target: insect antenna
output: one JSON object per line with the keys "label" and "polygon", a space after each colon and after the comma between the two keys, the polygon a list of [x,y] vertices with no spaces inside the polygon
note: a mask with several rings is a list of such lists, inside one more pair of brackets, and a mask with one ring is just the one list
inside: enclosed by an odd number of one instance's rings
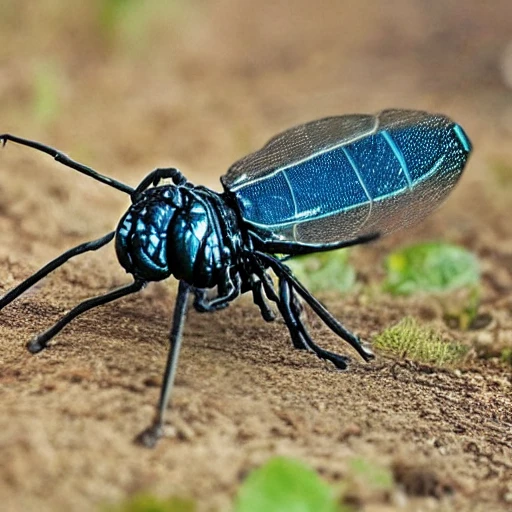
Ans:
{"label": "insect antenna", "polygon": [[130,195],[134,192],[133,188],[121,182],[109,177],[103,175],[91,168],[72,159],[62,152],[49,146],[30,140],[7,134],[0,134],[0,143],[4,146],[8,141],[35,149],[51,156],[58,162],[77,171],[114,188]]}
{"label": "insect antenna", "polygon": [[114,238],[115,232],[111,232],[106,235],[96,240],[83,243],[65,252],[53,260],[15,287],[0,297],[0,310],[12,302],[32,286],[72,258],[80,254],[90,251],[95,251],[107,244]]}

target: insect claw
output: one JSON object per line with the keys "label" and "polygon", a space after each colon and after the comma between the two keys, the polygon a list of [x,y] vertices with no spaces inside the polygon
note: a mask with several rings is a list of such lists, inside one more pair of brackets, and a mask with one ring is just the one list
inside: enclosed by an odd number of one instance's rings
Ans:
{"label": "insect claw", "polygon": [[154,448],[159,439],[163,437],[164,433],[162,425],[159,423],[155,423],[149,427],[144,430],[135,437],[134,442],[139,445],[143,446],[147,448]]}
{"label": "insect claw", "polygon": [[37,336],[31,340],[27,343],[26,348],[27,346],[28,351],[34,354],[41,352],[42,350],[46,348],[46,344],[40,340],[41,339]]}
{"label": "insect claw", "polygon": [[0,142],[3,148],[4,146],[5,148],[6,142],[7,144],[7,139],[4,135],[0,135]]}
{"label": "insect claw", "polygon": [[361,354],[365,361],[367,362],[371,360],[375,359],[375,355],[370,348],[367,347],[361,344]]}
{"label": "insect claw", "polygon": [[338,370],[347,370],[350,362],[350,358],[349,357],[329,352],[329,353],[325,354],[329,357],[325,357],[322,355],[317,355],[322,359],[327,360],[333,363]]}

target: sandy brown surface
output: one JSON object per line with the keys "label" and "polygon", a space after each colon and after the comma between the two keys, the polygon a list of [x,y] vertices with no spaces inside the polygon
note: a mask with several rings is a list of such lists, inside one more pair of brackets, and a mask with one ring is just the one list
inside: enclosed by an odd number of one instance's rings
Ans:
{"label": "sandy brown surface", "polygon": [[[136,29],[128,20],[112,33],[99,30],[94,8],[68,10],[52,0],[3,4],[0,25],[0,130],[50,143],[103,172],[135,185],[152,167],[176,165],[192,180],[219,189],[218,178],[233,160],[261,146],[269,136],[295,123],[344,112],[374,112],[386,107],[405,107],[445,112],[464,125],[476,149],[461,183],[443,207],[420,226],[354,252],[360,282],[374,286],[382,276],[380,261],[391,248],[414,241],[441,239],[462,245],[478,254],[483,268],[483,311],[492,315],[492,323],[482,331],[450,331],[430,298],[396,299],[377,293],[321,297],[335,315],[366,340],[407,314],[423,318],[462,343],[512,344],[512,229],[511,216],[512,109],[511,2],[415,2],[263,1],[177,2],[152,17],[142,12]],[[344,477],[351,459],[358,456],[393,469],[402,497],[357,493],[356,499],[365,510],[512,510],[512,381],[510,367],[476,358],[457,371],[442,371],[380,356],[370,365],[355,360],[349,372],[339,373],[312,356],[293,350],[283,324],[265,324],[248,298],[215,315],[190,314],[185,332],[169,435],[154,451],[138,448],[131,440],[151,419],[163,368],[176,283],[154,285],[138,295],[92,312],[71,324],[44,353],[31,357],[24,344],[79,301],[127,282],[111,248],[75,259],[0,313],[0,499],[2,511],[91,510],[141,490],[197,498],[202,510],[226,508],[245,473],[276,453],[305,459],[332,483]],[[111,230],[128,204],[124,195],[52,163],[50,158],[10,144],[0,152],[0,285],[7,290],[65,249]],[[325,347],[349,352],[318,320],[311,316],[312,333]],[[47,68],[54,74],[53,113],[40,108]]]}

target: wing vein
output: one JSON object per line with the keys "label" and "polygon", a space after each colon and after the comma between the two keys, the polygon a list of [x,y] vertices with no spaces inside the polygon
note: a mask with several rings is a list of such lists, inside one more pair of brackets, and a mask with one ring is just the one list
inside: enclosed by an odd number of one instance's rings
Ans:
{"label": "wing vein", "polygon": [[282,174],[289,188],[294,207],[294,216],[297,217],[298,213],[298,208],[296,199],[294,191],[292,185],[286,172],[287,171],[283,171]]}
{"label": "wing vein", "polygon": [[370,194],[365,182],[357,167],[357,165],[352,156],[346,147],[343,147],[342,149],[345,156],[350,164],[358,179],[369,201],[369,210],[365,220],[361,225],[363,227],[371,216],[373,205],[373,199]]}
{"label": "wing vein", "polygon": [[406,161],[402,152],[395,141],[389,133],[388,131],[382,129],[381,133],[391,149],[399,163],[403,171],[408,184],[409,189],[411,189],[413,184],[411,176]]}

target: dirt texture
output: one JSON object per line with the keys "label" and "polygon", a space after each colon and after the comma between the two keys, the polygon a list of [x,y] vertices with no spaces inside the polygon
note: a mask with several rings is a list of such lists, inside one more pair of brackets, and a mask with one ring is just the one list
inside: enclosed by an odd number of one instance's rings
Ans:
{"label": "dirt texture", "polygon": [[[234,160],[261,146],[271,135],[297,123],[329,115],[397,107],[444,112],[464,126],[474,145],[474,154],[459,185],[443,207],[419,226],[352,252],[361,287],[347,296],[319,296],[334,314],[366,341],[408,314],[430,322],[451,337],[471,346],[512,346],[512,5],[509,0],[438,1],[342,2],[338,0],[175,2],[170,7],[136,13],[114,26],[100,21],[100,1],[67,10],[60,1],[6,2],[0,22],[0,130],[50,143],[100,171],[135,186],[153,167],[178,166],[191,181],[220,189],[218,179]],[[265,323],[248,297],[242,297],[226,310],[208,316],[191,312],[187,322],[168,431],[156,450],[141,449],[131,441],[150,422],[159,393],[176,283],[157,283],[135,296],[98,309],[76,320],[37,357],[26,352],[25,343],[80,301],[128,282],[111,246],[73,260],[0,312],[0,508],[5,511],[90,511],[139,491],[194,497],[202,510],[226,510],[246,473],[277,453],[306,460],[333,484],[347,475],[349,461],[357,456],[392,469],[397,492],[380,494],[354,488],[352,501],[363,510],[512,510],[512,379],[510,366],[474,356],[458,370],[441,370],[379,355],[367,365],[354,354],[350,371],[339,372],[313,356],[293,350],[283,322]],[[0,286],[5,292],[67,248],[111,231],[128,205],[127,196],[62,167],[44,155],[10,144],[0,151]],[[432,297],[393,298],[377,291],[384,256],[395,247],[424,240],[442,240],[460,244],[477,254],[482,264],[482,309],[493,321],[478,332],[450,330]],[[314,338],[331,351],[352,352],[313,315],[308,316]]]}

